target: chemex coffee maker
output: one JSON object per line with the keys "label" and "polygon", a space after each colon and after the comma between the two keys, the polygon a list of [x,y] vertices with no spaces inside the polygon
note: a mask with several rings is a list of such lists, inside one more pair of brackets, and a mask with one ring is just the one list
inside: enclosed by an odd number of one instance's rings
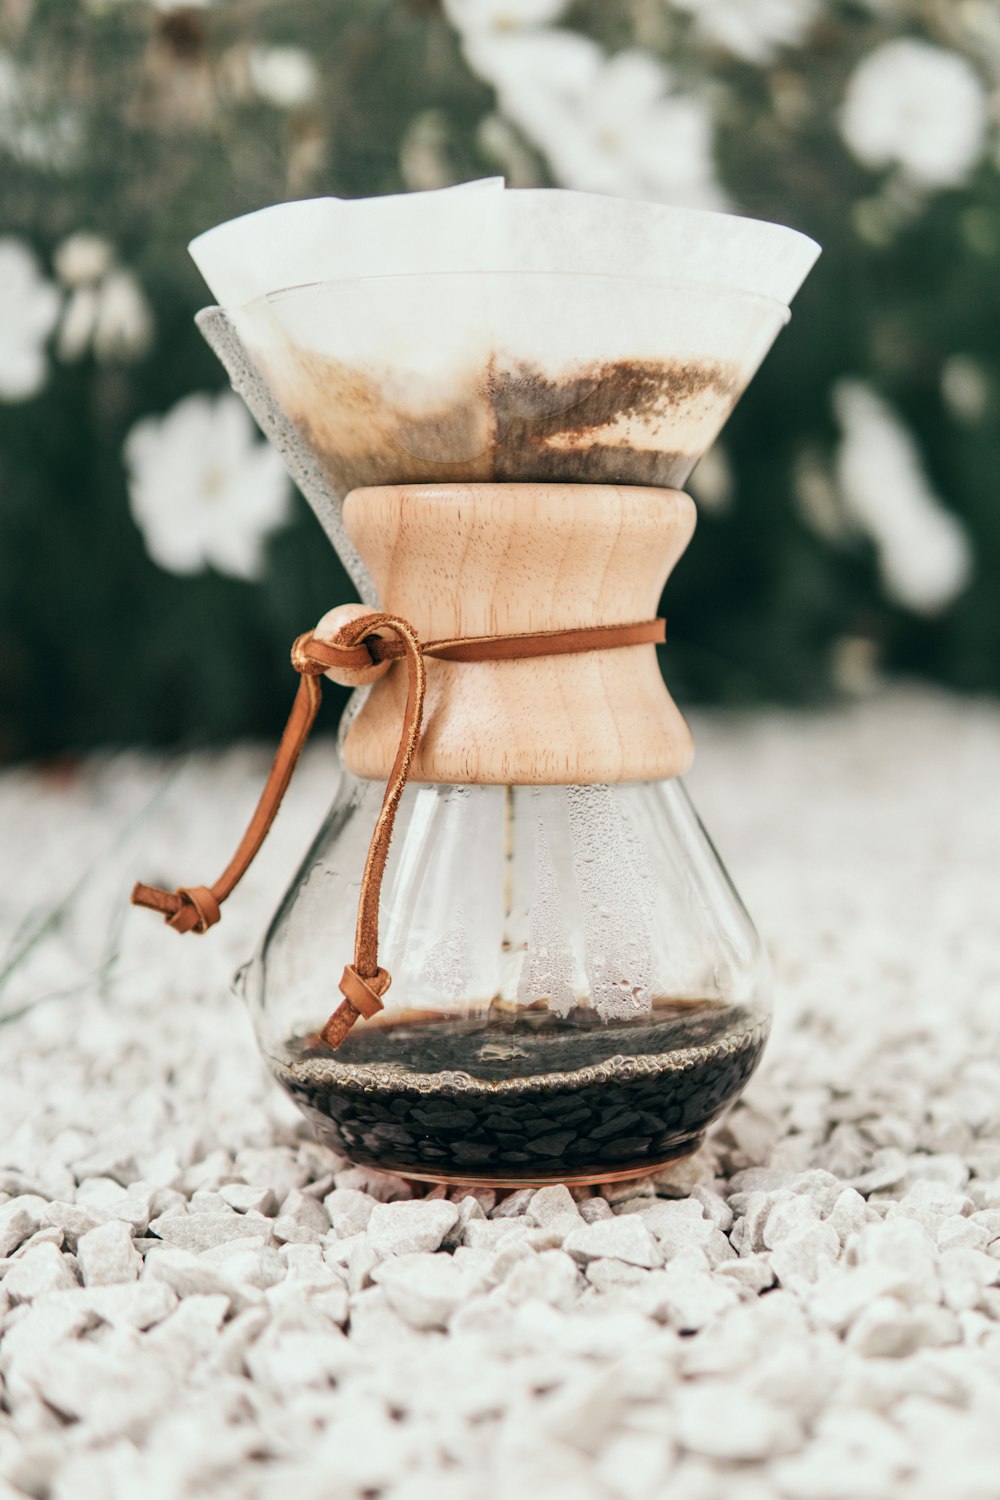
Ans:
{"label": "chemex coffee maker", "polygon": [[341,604],[293,644],[298,693],[271,775],[239,851],[214,886],[136,887],[133,901],[160,911],[177,931],[207,931],[267,832],[317,708],[323,675],[358,688],[343,719],[334,803],[241,980],[267,1064],[331,1146],[355,1162],[435,1181],[506,1185],[635,1177],[694,1150],[755,1069],[769,1030],[769,971],[762,945],[679,780],[692,761],[692,738],[659,673],[660,595],[695,526],[695,504],[681,489],[789,317],[788,305],[819,252],[807,237],[772,223],[570,192],[508,189],[492,181],[436,192],[352,202],[324,199],[279,205],[209,230],[190,247],[219,305],[199,314],[199,326],[306,497],[356,585],[361,603]]}

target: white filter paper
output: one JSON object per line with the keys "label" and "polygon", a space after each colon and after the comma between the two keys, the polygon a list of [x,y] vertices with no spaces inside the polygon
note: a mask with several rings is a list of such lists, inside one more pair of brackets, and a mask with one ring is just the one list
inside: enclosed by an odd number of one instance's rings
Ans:
{"label": "white filter paper", "polygon": [[820,251],[814,240],[778,224],[737,216],[557,189],[507,190],[498,177],[435,191],[353,200],[323,198],[276,205],[232,220],[197,237],[188,248],[216,299],[230,314],[270,292],[307,283],[365,276],[431,273],[520,272],[632,276],[712,289],[749,292],[790,303]]}
{"label": "white filter paper", "polygon": [[[220,226],[196,239],[190,248],[224,313],[203,319],[244,394],[267,430],[302,446],[295,470],[322,475],[324,513],[352,488],[379,483],[540,480],[680,486],[724,423],[788,316],[788,305],[820,251],[810,238],[779,225],[739,217],[559,190],[507,190],[499,178],[439,191],[365,200],[321,199],[275,206]],[[308,498],[321,510],[315,481]]]}

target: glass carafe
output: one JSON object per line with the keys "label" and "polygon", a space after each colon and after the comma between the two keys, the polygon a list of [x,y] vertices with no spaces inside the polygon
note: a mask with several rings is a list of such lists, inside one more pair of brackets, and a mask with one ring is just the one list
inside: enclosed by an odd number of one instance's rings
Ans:
{"label": "glass carafe", "polygon": [[[721,428],[788,316],[788,304],[819,251],[809,239],[774,224],[572,193],[507,192],[492,184],[377,202],[288,204],[218,227],[191,247],[222,306],[199,314],[199,325],[320,519],[369,611],[387,612],[410,633],[406,670],[374,654],[360,675],[330,670],[336,681],[370,684],[350,706],[341,735],[342,770],[332,808],[241,980],[267,1064],[329,1143],[357,1162],[436,1180],[503,1184],[636,1176],[691,1150],[745,1085],[767,1040],[769,967],[753,927],[681,785],[694,747],[660,674],[653,637],[625,638],[655,622],[664,583],[694,530],[694,504],[678,489]],[[269,806],[216,886],[142,894],[181,932],[212,925],[275,810]],[[435,657],[427,643],[514,642],[506,659]],[[396,820],[375,883],[374,964],[370,868],[389,800]],[[345,650],[346,628],[325,620],[304,641]],[[315,659],[298,643],[299,713]],[[548,650],[548,638],[585,632],[564,654]],[[426,673],[426,698],[413,710],[413,674]]]}
{"label": "glass carafe", "polygon": [[500,1182],[603,1179],[642,1172],[697,1147],[707,1127],[739,1093],[759,1059],[769,1026],[769,975],[762,946],[679,780],[563,786],[409,785],[403,795],[383,889],[382,961],[394,977],[380,1016],[358,1023],[334,1053],[317,1035],[335,999],[335,982],[352,941],[361,870],[381,798],[381,786],[345,773],[330,812],[246,975],[245,987],[267,1065],[311,1118],[321,1139],[359,1163],[437,1179]]}

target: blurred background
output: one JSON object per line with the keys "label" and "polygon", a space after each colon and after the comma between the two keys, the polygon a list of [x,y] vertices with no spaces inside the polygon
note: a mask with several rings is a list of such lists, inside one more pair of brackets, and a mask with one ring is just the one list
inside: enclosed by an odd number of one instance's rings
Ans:
{"label": "blurred background", "polygon": [[291,0],[175,5],[163,0],[0,0],[0,760],[58,756],[97,745],[188,745],[277,732],[292,693],[288,643],[351,590],[317,524],[252,425],[192,322],[208,297],[184,246],[199,230],[282,198],[415,191],[500,173],[514,186],[554,185],[770,217],[808,232],[825,247],[785,331],[693,483],[702,531],[669,585],[670,683],[680,702],[800,702],[869,692],[886,676],[915,675],[979,693],[1000,689],[1000,7],[992,0]]}

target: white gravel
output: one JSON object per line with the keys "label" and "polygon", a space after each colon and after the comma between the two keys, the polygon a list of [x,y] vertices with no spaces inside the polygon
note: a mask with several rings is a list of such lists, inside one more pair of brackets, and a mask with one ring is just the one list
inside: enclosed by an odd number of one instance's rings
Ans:
{"label": "white gravel", "polygon": [[995,1500],[1000,1491],[1000,707],[899,690],[840,714],[696,722],[700,759],[689,785],[771,947],[778,987],[778,1020],[764,1064],[741,1104],[698,1156],[648,1181],[589,1191],[429,1192],[349,1166],[315,1143],[258,1063],[248,1021],[226,988],[333,795],[332,747],[312,747],[263,856],[209,940],[181,939],[124,904],[133,878],[202,879],[225,861],[253,801],[270,751],[254,748],[171,763],[135,755],[0,776],[0,1042],[0,1500],[286,1500],[664,1500]]}

